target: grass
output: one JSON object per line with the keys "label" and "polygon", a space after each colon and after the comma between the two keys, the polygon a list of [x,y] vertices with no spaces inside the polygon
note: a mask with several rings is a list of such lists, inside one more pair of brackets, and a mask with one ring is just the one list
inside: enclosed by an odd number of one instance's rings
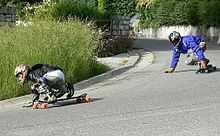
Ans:
{"label": "grass", "polygon": [[0,83],[0,100],[18,96],[30,93],[27,85],[23,87],[16,83],[16,79],[14,75],[14,70],[16,65],[22,63],[32,65],[39,63],[55,64],[63,68],[65,72],[66,79],[73,83],[80,81],[99,74],[104,72],[109,69],[102,64],[98,64],[95,58],[96,54],[95,50],[97,45],[97,35],[95,31],[89,28],[86,24],[82,24],[81,22],[76,20],[74,22],[73,20],[65,22],[43,21],[37,20],[39,21],[33,21],[32,25],[24,27],[25,26],[7,27],[0,27],[0,55],[1,59],[0,64],[0,70],[1,74]]}

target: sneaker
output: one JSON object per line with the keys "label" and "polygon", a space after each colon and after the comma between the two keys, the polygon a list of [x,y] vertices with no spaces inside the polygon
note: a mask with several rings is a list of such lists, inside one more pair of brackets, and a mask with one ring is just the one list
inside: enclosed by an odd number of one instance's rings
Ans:
{"label": "sneaker", "polygon": [[54,103],[58,100],[57,99],[55,95],[49,96],[48,94],[48,101],[47,99],[48,103]]}
{"label": "sneaker", "polygon": [[74,86],[72,84],[68,83],[66,83],[66,87],[68,91],[67,94],[67,98],[71,98],[74,94]]}

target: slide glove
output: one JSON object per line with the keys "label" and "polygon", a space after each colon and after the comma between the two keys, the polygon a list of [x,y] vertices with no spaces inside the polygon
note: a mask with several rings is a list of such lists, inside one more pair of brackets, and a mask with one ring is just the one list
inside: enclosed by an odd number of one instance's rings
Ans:
{"label": "slide glove", "polygon": [[173,68],[169,68],[164,71],[166,73],[172,73],[176,70]]}

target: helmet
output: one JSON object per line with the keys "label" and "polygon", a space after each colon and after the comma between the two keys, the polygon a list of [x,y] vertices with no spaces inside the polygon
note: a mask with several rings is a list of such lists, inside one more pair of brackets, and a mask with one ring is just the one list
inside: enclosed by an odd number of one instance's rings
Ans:
{"label": "helmet", "polygon": [[24,86],[24,84],[27,80],[28,73],[29,69],[30,69],[28,65],[22,64],[18,64],[20,65],[17,65],[15,69],[15,73],[14,73],[19,82],[23,84]]}
{"label": "helmet", "polygon": [[20,74],[27,73],[29,69],[29,66],[24,64],[20,64],[18,65],[17,65],[15,69],[15,73],[14,73],[16,77]]}
{"label": "helmet", "polygon": [[20,65],[17,65],[15,69],[15,73],[14,73],[16,77],[18,80],[19,81],[23,84],[25,83],[26,80],[27,82],[27,78],[28,72],[30,68],[28,65],[22,64],[18,64]]}
{"label": "helmet", "polygon": [[173,31],[174,32],[170,33],[169,37],[169,41],[175,46],[178,46],[180,44],[181,40],[181,36],[179,32]]}

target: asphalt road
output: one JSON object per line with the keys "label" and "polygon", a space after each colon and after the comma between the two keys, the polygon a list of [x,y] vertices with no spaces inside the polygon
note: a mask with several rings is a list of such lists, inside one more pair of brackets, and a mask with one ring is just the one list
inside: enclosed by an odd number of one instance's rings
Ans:
{"label": "asphalt road", "polygon": [[[166,41],[143,40],[141,41],[136,41],[135,47],[141,47],[152,51],[155,55],[155,62],[150,66],[145,60],[141,60],[136,67],[122,74],[111,79],[92,86],[84,91],[89,93],[95,100],[90,103],[76,104],[72,101],[61,103],[55,107],[52,107],[47,110],[38,110],[24,109],[17,106],[8,108],[0,111],[0,135],[3,136],[220,136],[220,130],[220,70],[209,74],[195,74],[197,66],[187,66],[183,63],[185,58],[183,56],[175,73],[169,74],[163,73],[163,70],[169,66],[171,55],[170,47]],[[207,55],[213,64],[220,68],[220,63],[219,59],[220,51],[220,46],[214,46],[210,45]]]}

